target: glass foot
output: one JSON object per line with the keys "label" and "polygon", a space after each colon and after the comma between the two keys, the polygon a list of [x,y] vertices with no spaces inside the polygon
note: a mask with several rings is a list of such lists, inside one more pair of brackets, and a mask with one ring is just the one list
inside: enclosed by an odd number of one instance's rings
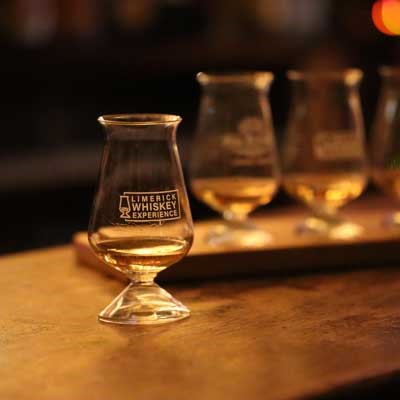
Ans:
{"label": "glass foot", "polygon": [[338,219],[325,219],[313,216],[308,218],[299,224],[296,229],[299,234],[306,235],[312,235],[317,236],[328,237],[334,239],[348,240],[360,236],[364,232],[364,228],[357,224],[351,222]]}
{"label": "glass foot", "polygon": [[120,293],[99,315],[99,320],[107,323],[137,325],[152,324],[161,324],[171,322],[189,317],[190,313],[189,309],[187,308],[166,291],[154,283],[148,284],[138,284],[132,283]]}
{"label": "glass foot", "polygon": [[260,247],[264,246],[272,241],[272,236],[267,232],[248,222],[237,224],[222,223],[217,225],[210,230],[206,236],[205,240],[209,245],[217,247]]}

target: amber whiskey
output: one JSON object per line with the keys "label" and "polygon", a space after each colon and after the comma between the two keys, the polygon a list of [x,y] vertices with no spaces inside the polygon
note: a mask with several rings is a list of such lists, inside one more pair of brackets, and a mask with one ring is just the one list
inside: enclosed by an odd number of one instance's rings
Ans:
{"label": "amber whiskey", "polygon": [[301,173],[297,174],[290,174],[285,177],[283,183],[284,188],[289,194],[312,207],[337,209],[352,200],[360,196],[366,186],[367,180],[366,176],[361,173]]}
{"label": "amber whiskey", "polygon": [[277,190],[278,185],[276,180],[272,178],[256,177],[219,177],[217,178],[197,178],[192,181],[192,189],[194,193],[199,199],[207,204],[212,208],[220,212],[229,211],[236,214],[247,214],[259,206],[270,202]]}

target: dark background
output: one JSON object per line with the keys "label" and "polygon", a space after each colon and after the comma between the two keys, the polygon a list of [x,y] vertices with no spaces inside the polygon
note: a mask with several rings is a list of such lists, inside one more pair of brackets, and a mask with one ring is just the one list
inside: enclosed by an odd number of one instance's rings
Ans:
{"label": "dark background", "polygon": [[[173,113],[181,115],[184,121],[178,131],[181,155],[185,165],[189,155],[190,141],[195,125],[200,93],[194,74],[201,70],[241,70],[264,69],[273,71],[277,76],[270,95],[278,141],[282,134],[290,93],[284,72],[289,68],[302,68],[314,65],[325,67],[361,67],[365,76],[361,91],[367,130],[371,123],[380,83],[377,66],[397,64],[400,54],[399,39],[378,33],[371,20],[372,1],[360,0],[102,0],[1,0],[0,5],[0,96],[1,100],[0,193],[3,228],[0,232],[0,253],[8,252],[68,242],[75,231],[85,229],[88,221],[103,137],[96,119],[100,114],[144,112]],[[207,208],[191,197],[194,218],[200,218],[212,214]],[[274,201],[275,206],[287,200],[281,193]]]}

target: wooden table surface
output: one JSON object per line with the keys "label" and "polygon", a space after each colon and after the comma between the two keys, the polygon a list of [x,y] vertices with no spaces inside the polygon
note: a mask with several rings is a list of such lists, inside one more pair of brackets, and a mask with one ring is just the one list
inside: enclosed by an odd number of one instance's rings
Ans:
{"label": "wooden table surface", "polygon": [[386,268],[283,278],[191,283],[184,286],[165,286],[192,310],[191,318],[176,323],[151,327],[119,327],[97,323],[97,313],[123,288],[121,283],[77,264],[72,247],[62,247],[1,257],[0,326],[0,399],[82,400],[93,399],[144,399],[208,399],[257,399],[280,400],[304,399],[347,385],[400,371],[400,269]]}

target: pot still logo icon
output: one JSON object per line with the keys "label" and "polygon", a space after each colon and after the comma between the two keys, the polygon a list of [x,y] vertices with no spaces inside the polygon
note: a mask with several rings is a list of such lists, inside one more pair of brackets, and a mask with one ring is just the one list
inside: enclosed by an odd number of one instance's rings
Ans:
{"label": "pot still logo icon", "polygon": [[120,218],[124,219],[128,219],[130,218],[130,214],[129,213],[131,210],[130,204],[130,200],[128,195],[121,195],[120,197],[119,210],[121,213]]}
{"label": "pot still logo icon", "polygon": [[179,193],[178,190],[169,190],[171,191],[153,192],[123,192],[123,194],[119,196],[119,204],[120,218],[127,222],[138,222],[161,221],[165,221],[179,219],[181,218],[180,211]]}

